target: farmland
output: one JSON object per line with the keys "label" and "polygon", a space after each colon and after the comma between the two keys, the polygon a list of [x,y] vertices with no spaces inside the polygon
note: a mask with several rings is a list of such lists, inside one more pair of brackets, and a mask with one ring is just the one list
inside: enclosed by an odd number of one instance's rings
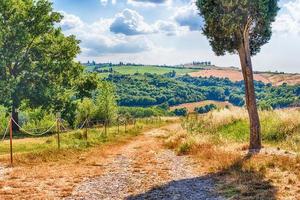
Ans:
{"label": "farmland", "polygon": [[[254,79],[257,81],[261,81],[265,83],[270,83],[275,86],[279,86],[283,84],[284,83],[286,83],[290,85],[295,85],[300,84],[300,74],[279,73],[265,72],[256,72],[254,75]],[[194,72],[189,73],[190,76],[195,77],[210,77],[210,76],[222,78],[227,78],[231,80],[232,81],[239,81],[243,80],[242,72],[241,71],[236,69],[216,68],[211,68],[213,69],[207,69],[201,70]]]}
{"label": "farmland", "polygon": [[[137,73],[144,74],[144,73],[159,74],[157,75],[165,74],[170,72],[175,71],[177,74],[182,75],[193,72],[197,71],[197,69],[178,68],[165,67],[161,66],[114,66],[112,67],[103,67],[99,69],[104,70],[110,70],[108,69],[112,68],[112,70],[121,74],[129,74],[129,75]],[[103,75],[107,74],[109,73],[105,73]]]}

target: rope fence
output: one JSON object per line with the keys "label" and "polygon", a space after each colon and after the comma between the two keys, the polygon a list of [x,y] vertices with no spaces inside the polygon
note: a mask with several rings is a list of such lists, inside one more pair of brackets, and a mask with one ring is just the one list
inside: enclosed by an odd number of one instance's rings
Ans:
{"label": "rope fence", "polygon": [[[73,131],[77,130],[81,130],[85,129],[85,131],[83,132],[86,142],[88,138],[88,128],[103,128],[103,131],[100,133],[106,136],[109,126],[115,126],[118,134],[120,133],[120,126],[124,126],[124,130],[126,134],[129,125],[134,125],[136,128],[136,121],[139,119],[135,119],[126,117],[118,116],[116,120],[112,122],[103,120],[92,120],[86,119],[75,127],[68,127],[68,123],[64,120],[59,117],[55,120],[51,126],[47,127],[31,129],[25,129],[12,117],[10,117],[7,126],[3,135],[0,142],[4,141],[9,131],[10,135],[9,140],[10,146],[10,166],[13,167],[13,127],[14,125],[18,128],[20,133],[31,136],[36,137],[40,137],[50,133],[57,133],[57,141],[58,149],[60,149],[60,133]],[[43,130],[45,131],[37,132],[37,130],[45,129]]]}

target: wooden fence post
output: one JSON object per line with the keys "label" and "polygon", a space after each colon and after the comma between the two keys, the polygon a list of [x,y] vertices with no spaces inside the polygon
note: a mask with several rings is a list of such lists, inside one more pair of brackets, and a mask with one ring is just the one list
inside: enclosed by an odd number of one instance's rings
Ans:
{"label": "wooden fence post", "polygon": [[119,117],[118,115],[117,122],[117,131],[118,135],[120,130],[119,129]]}
{"label": "wooden fence post", "polygon": [[57,137],[58,149],[60,149],[60,113],[57,113]]}
{"label": "wooden fence post", "polygon": [[10,122],[10,166],[13,167],[13,150],[12,145],[13,131],[13,125],[12,114],[11,116],[9,124]]}
{"label": "wooden fence post", "polygon": [[86,119],[85,126],[85,132],[84,137],[87,142],[88,136],[88,119]]}

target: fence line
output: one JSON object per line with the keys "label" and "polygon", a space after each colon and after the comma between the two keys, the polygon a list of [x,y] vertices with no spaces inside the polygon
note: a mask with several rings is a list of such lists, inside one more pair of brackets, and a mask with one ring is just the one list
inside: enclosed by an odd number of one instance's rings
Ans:
{"label": "fence line", "polygon": [[[101,122],[101,125],[105,126],[105,128],[109,128],[110,125],[117,125],[117,132],[119,135],[119,126],[124,124],[125,128],[125,132],[127,132],[127,125],[132,124],[134,124],[134,128],[136,126],[136,122],[138,119],[131,118],[131,119],[119,116],[116,123],[107,123],[107,121],[100,120],[96,120],[90,121],[87,119],[78,127],[69,129],[69,130],[60,122],[64,121],[64,120],[58,117],[51,127],[46,130],[46,131],[36,134],[37,133],[32,133],[28,130],[23,129],[11,116],[9,119],[9,123],[8,123],[4,134],[1,141],[5,139],[9,129],[10,137],[10,166],[13,167],[13,124],[15,124],[20,130],[22,132],[32,136],[40,136],[44,135],[49,132],[56,126],[58,149],[60,149],[60,136],[61,128],[65,129],[65,131],[69,131],[81,129],[86,128],[86,141],[87,139],[87,132],[88,128],[91,128],[98,124],[98,122]],[[107,130],[104,130],[100,133],[102,134]],[[92,126],[88,127],[92,121]],[[37,129],[39,128],[35,129],[33,130],[39,130]]]}
{"label": "fence line", "polygon": [[47,134],[49,132],[56,126],[57,120],[54,122],[52,126],[45,131],[37,134],[36,133],[32,133],[24,129],[12,118],[11,118],[14,123],[20,130],[21,131],[29,135],[34,136],[41,136]]}

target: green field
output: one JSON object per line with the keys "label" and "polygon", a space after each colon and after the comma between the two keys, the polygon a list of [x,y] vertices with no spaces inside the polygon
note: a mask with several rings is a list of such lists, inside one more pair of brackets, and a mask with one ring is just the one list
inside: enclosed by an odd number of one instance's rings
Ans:
{"label": "green field", "polygon": [[[163,74],[174,71],[178,74],[181,75],[192,72],[199,71],[196,69],[192,69],[174,68],[163,67],[153,66],[116,66],[112,67],[113,70],[122,74],[130,74],[139,73],[143,74],[146,73],[159,74]],[[111,67],[104,67],[100,69],[107,70]],[[107,73],[102,73],[105,74],[109,74]]]}

